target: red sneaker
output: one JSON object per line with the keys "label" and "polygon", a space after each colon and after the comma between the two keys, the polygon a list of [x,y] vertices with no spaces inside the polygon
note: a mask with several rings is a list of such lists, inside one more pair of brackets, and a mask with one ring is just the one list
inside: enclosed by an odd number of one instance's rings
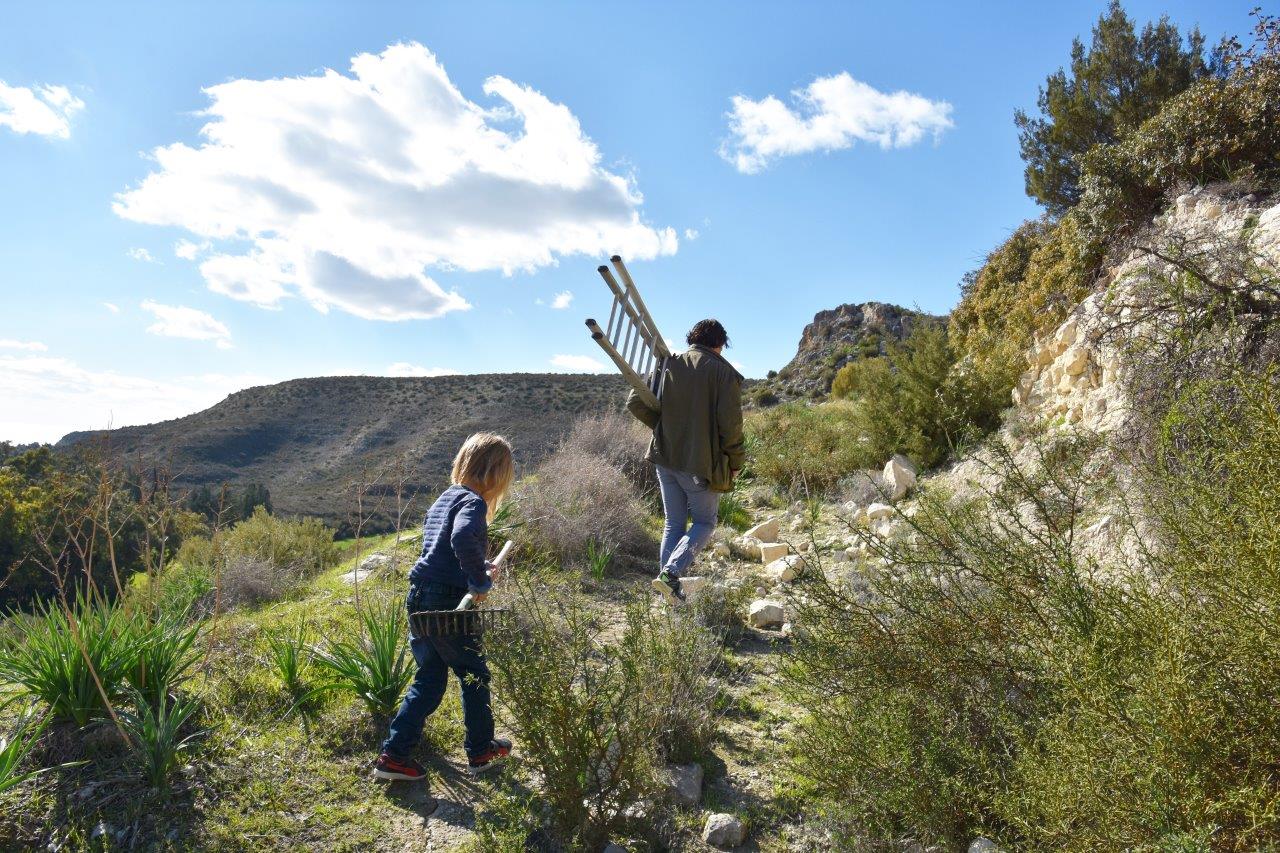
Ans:
{"label": "red sneaker", "polygon": [[468,759],[468,772],[474,776],[479,775],[498,766],[510,755],[512,748],[511,740],[501,739],[494,739],[487,750],[476,756]]}
{"label": "red sneaker", "polygon": [[393,781],[416,781],[426,778],[426,769],[418,762],[411,759],[397,759],[383,752],[375,764],[373,774],[376,778]]}

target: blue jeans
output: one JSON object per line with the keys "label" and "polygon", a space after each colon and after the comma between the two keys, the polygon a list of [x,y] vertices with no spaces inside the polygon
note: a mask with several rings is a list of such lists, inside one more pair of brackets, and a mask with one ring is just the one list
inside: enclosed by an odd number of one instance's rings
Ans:
{"label": "blue jeans", "polygon": [[719,493],[710,491],[708,481],[688,473],[656,465],[665,519],[660,554],[660,566],[672,575],[679,578],[692,563],[697,553],[706,545],[714,531],[718,519]]}
{"label": "blue jeans", "polygon": [[[391,722],[389,737],[383,742],[382,751],[398,759],[410,759],[421,738],[426,719],[439,705],[445,693],[449,669],[454,672],[461,684],[461,698],[466,734],[464,747],[469,758],[482,754],[490,745],[494,736],[494,722],[490,702],[490,674],[477,636],[453,636],[409,640],[417,665],[417,671],[398,712]],[[430,582],[411,583],[407,603],[409,612],[453,609],[468,591],[464,588]]]}

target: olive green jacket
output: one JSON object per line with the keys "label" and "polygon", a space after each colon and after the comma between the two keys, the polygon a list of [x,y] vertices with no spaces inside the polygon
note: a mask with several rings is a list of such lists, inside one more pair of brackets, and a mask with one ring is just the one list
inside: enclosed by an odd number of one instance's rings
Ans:
{"label": "olive green jacket", "polygon": [[730,472],[742,469],[745,459],[741,404],[742,377],[724,358],[708,348],[695,345],[686,352],[668,358],[660,412],[652,410],[632,391],[626,405],[630,412],[653,430],[653,439],[645,458],[657,464],[706,479],[712,491],[725,492],[732,490],[733,478]]}

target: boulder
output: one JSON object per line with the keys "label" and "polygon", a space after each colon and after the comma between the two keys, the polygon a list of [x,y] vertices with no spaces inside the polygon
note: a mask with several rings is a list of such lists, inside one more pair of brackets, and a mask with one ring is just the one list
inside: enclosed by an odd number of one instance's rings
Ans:
{"label": "boulder", "polygon": [[711,555],[722,559],[726,559],[730,557],[732,552],[728,543],[721,541],[717,541],[711,546],[710,551]]}
{"label": "boulder", "polygon": [[744,536],[755,538],[767,542],[771,542],[777,539],[779,532],[780,521],[779,517],[775,516],[764,521],[756,525],[745,532]]}
{"label": "boulder", "polygon": [[369,573],[386,570],[392,567],[393,563],[392,557],[386,554],[374,553],[364,558],[359,564],[358,569],[363,572]]}
{"label": "boulder", "polygon": [[772,562],[785,556],[789,553],[789,546],[784,543],[769,542],[759,544],[759,556],[760,562],[767,564]]}
{"label": "boulder", "polygon": [[701,838],[706,844],[722,849],[728,849],[740,846],[746,838],[745,828],[740,820],[732,815],[722,813],[710,814],[705,822]]}
{"label": "boulder", "polygon": [[773,561],[765,567],[766,573],[775,580],[781,582],[789,582],[795,579],[803,566],[803,559],[797,555],[789,555]]}
{"label": "boulder", "polygon": [[916,484],[917,474],[915,466],[908,458],[900,454],[894,454],[886,463],[883,470],[883,480],[892,500],[896,501],[901,499]]}
{"label": "boulder", "polygon": [[785,611],[783,605],[779,602],[766,599],[759,599],[751,604],[749,611],[749,623],[756,628],[777,628],[785,622]]}
{"label": "boulder", "polygon": [[887,504],[876,502],[867,507],[867,518],[872,521],[876,521],[885,518],[890,518],[893,514],[893,507]]}
{"label": "boulder", "polygon": [[669,765],[666,769],[666,782],[667,792],[673,802],[680,806],[687,808],[696,808],[701,801],[704,772],[702,766],[696,762],[685,765]]}

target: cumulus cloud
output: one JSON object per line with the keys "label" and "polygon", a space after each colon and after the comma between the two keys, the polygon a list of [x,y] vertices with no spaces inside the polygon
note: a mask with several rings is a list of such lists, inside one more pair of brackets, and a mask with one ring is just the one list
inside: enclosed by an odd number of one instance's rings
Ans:
{"label": "cumulus cloud", "polygon": [[652,227],[641,218],[642,197],[630,177],[610,171],[571,111],[535,90],[497,75],[486,80],[482,91],[495,102],[488,108],[465,98],[427,47],[409,42],[353,58],[349,75],[332,70],[310,76],[268,80],[238,79],[205,89],[210,100],[199,146],[176,143],[154,149],[155,171],[118,196],[113,206],[118,215],[138,222],[181,227],[211,247],[187,240],[174,247],[180,258],[201,259],[199,270],[213,291],[270,308],[295,295],[323,310],[333,308],[371,319],[392,320],[429,318],[469,307],[463,297],[439,284],[433,275],[459,272],[536,270],[568,255],[621,253],[632,259],[676,252],[678,239],[673,229]]}
{"label": "cumulus cloud", "polygon": [[696,229],[692,228],[686,228],[684,231],[684,238],[691,242],[696,240],[700,236],[700,232]]}
{"label": "cumulus cloud", "polygon": [[459,374],[459,371],[450,368],[438,367],[424,367],[405,362],[397,362],[390,365],[386,372],[389,377],[435,377]]}
{"label": "cumulus cloud", "polygon": [[573,297],[573,292],[565,290],[555,295],[551,303],[550,307],[554,309],[567,309],[571,304]]}
{"label": "cumulus cloud", "polygon": [[162,380],[87,369],[68,359],[44,356],[0,355],[0,398],[7,402],[0,410],[0,438],[18,442],[40,441],[53,442],[72,431],[150,423],[186,415],[213,405],[234,391],[270,381],[261,376],[206,374]]}
{"label": "cumulus cloud", "polygon": [[791,92],[795,107],[789,107],[772,94],[758,101],[740,95],[732,98],[732,111],[728,114],[730,137],[721,146],[720,155],[745,174],[757,173],[779,157],[821,150],[828,151],[848,148],[858,141],[876,144],[885,149],[913,145],[929,134],[936,139],[953,125],[951,104],[903,91],[884,93],[842,71],[834,76],[817,78],[805,88]]}
{"label": "cumulus cloud", "polygon": [[147,328],[147,332],[155,335],[200,340],[212,340],[220,349],[228,349],[232,347],[231,334],[226,326],[206,312],[183,306],[171,306],[158,303],[152,300],[143,301],[140,307],[154,316],[157,321]]}
{"label": "cumulus cloud", "polygon": [[572,372],[605,372],[609,369],[601,362],[593,357],[582,355],[556,354],[551,358],[550,363],[553,367]]}
{"label": "cumulus cloud", "polygon": [[174,245],[174,253],[176,257],[186,260],[194,260],[200,254],[208,250],[211,246],[210,241],[204,241],[198,244],[186,239],[180,239]]}
{"label": "cumulus cloud", "polygon": [[24,341],[12,339],[0,339],[0,349],[12,349],[36,352],[42,352],[47,350],[47,346],[41,342],[35,341]]}
{"label": "cumulus cloud", "polygon": [[66,139],[70,136],[70,118],[84,107],[83,101],[76,97],[64,86],[54,86],[14,87],[0,80],[0,127],[7,127],[15,133],[24,134],[30,133]]}
{"label": "cumulus cloud", "polygon": [[146,248],[135,248],[128,249],[126,254],[131,258],[142,262],[151,263],[159,263]]}

